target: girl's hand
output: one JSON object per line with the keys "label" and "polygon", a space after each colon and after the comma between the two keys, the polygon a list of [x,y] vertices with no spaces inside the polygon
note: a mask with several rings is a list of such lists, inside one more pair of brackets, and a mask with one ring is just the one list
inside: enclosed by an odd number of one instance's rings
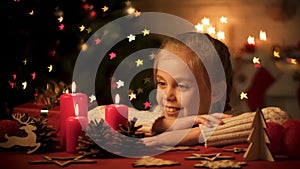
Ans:
{"label": "girl's hand", "polygon": [[223,124],[222,119],[232,117],[232,115],[230,115],[222,113],[213,113],[215,114],[205,115],[189,116],[176,119],[173,124],[169,129],[170,130],[178,130],[191,128],[193,126],[197,124],[203,124],[207,127],[214,127],[212,126]]}

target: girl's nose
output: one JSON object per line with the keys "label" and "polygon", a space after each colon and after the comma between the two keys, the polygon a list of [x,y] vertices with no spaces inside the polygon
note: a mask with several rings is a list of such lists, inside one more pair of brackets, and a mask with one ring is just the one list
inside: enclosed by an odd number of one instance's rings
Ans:
{"label": "girl's nose", "polygon": [[176,100],[176,89],[171,88],[167,88],[165,94],[165,99],[168,101],[172,101]]}

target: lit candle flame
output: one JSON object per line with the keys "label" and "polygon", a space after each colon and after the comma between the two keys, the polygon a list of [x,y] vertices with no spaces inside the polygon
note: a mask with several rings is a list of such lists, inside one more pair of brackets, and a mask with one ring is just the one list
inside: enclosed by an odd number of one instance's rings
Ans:
{"label": "lit candle flame", "polygon": [[116,94],[115,99],[115,103],[118,105],[120,102],[120,98],[119,94]]}
{"label": "lit candle flame", "polygon": [[254,37],[250,36],[248,36],[248,40],[247,38],[248,44],[253,44],[254,45],[255,44],[255,40]]}
{"label": "lit candle flame", "polygon": [[76,84],[73,80],[71,89],[72,93],[75,93],[76,89]]}
{"label": "lit candle flame", "polygon": [[75,106],[75,116],[78,116],[79,114],[79,107],[77,103]]}
{"label": "lit candle flame", "polygon": [[261,40],[266,41],[267,39],[266,32],[261,30],[259,35],[260,39]]}

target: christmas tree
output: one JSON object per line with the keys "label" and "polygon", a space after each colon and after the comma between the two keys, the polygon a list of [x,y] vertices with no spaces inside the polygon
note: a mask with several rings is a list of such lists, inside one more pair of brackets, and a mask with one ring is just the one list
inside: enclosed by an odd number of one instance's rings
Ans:
{"label": "christmas tree", "polygon": [[269,136],[268,135],[266,131],[267,125],[265,120],[263,114],[260,109],[256,110],[252,125],[252,130],[248,138],[248,141],[250,144],[247,150],[244,155],[245,161],[264,160],[271,161],[275,161],[273,156],[268,146],[270,142]]}

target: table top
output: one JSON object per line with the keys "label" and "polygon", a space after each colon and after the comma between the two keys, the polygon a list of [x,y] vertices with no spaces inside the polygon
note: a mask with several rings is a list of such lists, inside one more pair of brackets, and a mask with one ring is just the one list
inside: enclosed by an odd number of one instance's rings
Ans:
{"label": "table top", "polygon": [[[139,168],[150,168],[148,167],[134,167],[132,164],[140,158],[115,157],[117,158],[86,158],[83,160],[95,160],[94,163],[71,163],[63,167],[58,165],[54,163],[44,164],[29,164],[29,162],[38,160],[42,160],[46,156],[54,158],[55,157],[74,157],[74,154],[67,153],[63,151],[59,152],[52,152],[40,154],[26,154],[26,152],[0,152],[0,160],[1,168],[6,169],[15,169],[19,168],[26,169],[48,169],[65,168],[80,169],[84,168],[95,169],[103,168],[108,169],[118,169],[121,167],[122,169]],[[222,156],[233,156],[232,161],[237,162],[244,162],[243,153],[236,153],[224,150],[236,148],[247,148],[248,144],[238,144],[220,148],[212,147],[196,146],[192,147],[199,150],[177,150],[164,152],[160,154],[153,156],[154,157],[166,160],[171,160],[179,163],[179,165],[159,167],[149,167],[152,168],[164,168],[168,169],[175,168],[182,169],[195,168],[194,165],[202,162],[199,160],[186,160],[186,157],[192,156],[193,153],[202,154],[221,153]],[[276,157],[275,162],[267,161],[249,161],[245,163],[247,164],[242,166],[243,169],[269,169],[267,168],[286,169],[295,168],[295,166],[300,166],[300,159],[298,160],[287,159],[286,157]],[[60,163],[64,163],[66,161],[57,161]]]}

